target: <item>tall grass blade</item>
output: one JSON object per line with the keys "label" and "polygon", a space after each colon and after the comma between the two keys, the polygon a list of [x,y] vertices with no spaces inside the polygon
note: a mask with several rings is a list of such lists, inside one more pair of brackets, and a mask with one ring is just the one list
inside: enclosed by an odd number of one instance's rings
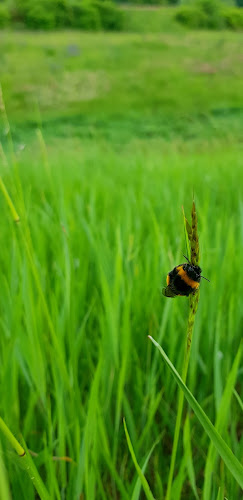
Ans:
{"label": "tall grass blade", "polygon": [[126,425],[125,419],[123,420],[125,433],[128,446],[132,459],[138,474],[142,484],[146,497],[149,500],[155,500],[150,489],[150,487],[144,475],[142,470],[139,465],[137,460],[135,454]]}
{"label": "tall grass blade", "polygon": [[[215,426],[216,430],[221,434],[222,434],[227,424],[228,414],[230,406],[231,398],[236,380],[239,365],[242,353],[242,347],[243,343],[241,342],[232,367],[227,379],[227,383],[222,397],[217,415]],[[209,447],[204,475],[205,477],[203,493],[203,499],[206,500],[211,497],[211,489],[212,473],[215,466],[215,462],[217,454],[215,448],[211,442]]]}
{"label": "tall grass blade", "polygon": [[19,222],[20,220],[20,218],[17,212],[10,196],[3,181],[1,177],[0,178],[0,188],[7,204],[11,212],[14,222]]}
{"label": "tall grass blade", "polygon": [[195,476],[192,454],[191,443],[191,437],[190,424],[189,415],[187,415],[184,426],[183,438],[184,450],[185,457],[188,474],[193,492],[196,499],[199,500],[199,497],[197,492]]}
{"label": "tall grass blade", "polygon": [[237,391],[235,390],[234,389],[233,393],[236,399],[237,400],[242,411],[243,413],[243,402],[240,397]]}
{"label": "tall grass blade", "polygon": [[[135,485],[131,499],[132,500],[139,500],[141,488],[141,481],[140,477],[138,477]],[[152,446],[145,460],[141,470],[142,470],[143,475],[144,474],[148,463],[150,458],[152,454],[154,449],[159,442],[161,438],[161,435],[155,442]]]}
{"label": "tall grass blade", "polygon": [[181,498],[181,494],[184,482],[185,482],[186,476],[186,457],[182,455],[180,462],[178,470],[175,479],[174,479],[171,491],[171,498],[174,500],[180,500]]}
{"label": "tall grass blade", "polygon": [[16,452],[18,456],[18,465],[22,467],[27,473],[36,490],[39,495],[41,500],[51,500],[49,495],[41,478],[29,453],[28,452],[26,447],[24,449],[17,440],[12,433],[1,417],[0,418],[0,429],[10,444]]}
{"label": "tall grass blade", "polygon": [[211,422],[201,407],[188,388],[185,384],[173,365],[160,345],[150,336],[149,337],[150,339],[159,350],[166,364],[171,371],[178,385],[182,390],[187,400],[210,439],[214,445],[225,464],[239,485],[243,488],[243,467],[233,453]]}
{"label": "tall grass blade", "polygon": [[[5,468],[1,455],[0,456],[0,498],[6,500],[11,500],[10,490],[6,472]],[[1,449],[0,451],[1,453]]]}

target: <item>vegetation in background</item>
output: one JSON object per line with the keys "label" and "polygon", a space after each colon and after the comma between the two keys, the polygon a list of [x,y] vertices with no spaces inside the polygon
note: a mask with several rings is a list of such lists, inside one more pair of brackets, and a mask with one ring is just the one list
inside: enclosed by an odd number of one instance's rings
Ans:
{"label": "vegetation in background", "polygon": [[9,8],[7,3],[0,3],[0,29],[3,28],[4,28],[9,25],[11,20],[11,16]]}
{"label": "vegetation in background", "polygon": [[[111,0],[35,0],[6,0],[0,4],[0,28],[11,26],[19,28],[27,28],[33,30],[51,30],[65,28],[70,28],[94,31],[100,30],[117,31],[137,30],[147,32],[156,30],[162,32],[171,28],[178,30],[177,24],[180,23],[190,28],[197,29],[201,28],[242,30],[242,9],[236,7],[235,2],[224,0],[205,0],[165,1],[151,2],[162,8],[158,10],[148,3],[140,9],[136,2],[134,6],[124,4],[120,5]],[[133,12],[132,23],[129,15]]]}
{"label": "vegetation in background", "polygon": [[31,0],[14,0],[10,3],[6,3],[14,25],[21,26],[31,29],[47,30],[65,28],[77,28],[87,30],[120,30],[122,23],[122,12],[115,3],[109,0],[38,0],[34,2]]}
{"label": "vegetation in background", "polygon": [[175,14],[175,19],[179,22],[193,29],[216,29],[229,28],[235,30],[243,30],[243,11],[234,7],[232,8],[223,8],[223,4],[218,0],[197,0],[193,2],[189,2],[178,9]]}
{"label": "vegetation in background", "polygon": [[[128,142],[131,136],[142,139],[161,138],[168,140],[178,137],[188,141],[227,137],[241,141],[243,120],[242,81],[243,72],[240,50],[243,41],[241,34],[207,32],[203,36],[199,33],[185,33],[157,35],[121,34],[81,34],[76,32],[43,34],[1,32],[0,37],[1,51],[1,81],[15,142],[22,145],[33,139],[36,127],[42,126],[47,137],[73,137],[98,140],[104,138],[119,143]],[[1,129],[1,140],[5,143],[7,138]]]}
{"label": "vegetation in background", "polygon": [[240,10],[235,8],[231,8],[233,9],[228,9],[223,12],[224,21],[227,28],[234,30],[243,30],[243,9]]}

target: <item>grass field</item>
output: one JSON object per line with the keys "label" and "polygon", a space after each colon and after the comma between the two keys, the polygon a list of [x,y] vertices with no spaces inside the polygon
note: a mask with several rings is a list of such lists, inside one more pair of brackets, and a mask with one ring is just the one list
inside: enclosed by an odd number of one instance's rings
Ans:
{"label": "grass field", "polygon": [[[188,313],[188,299],[181,297],[171,300],[160,295],[167,272],[182,261],[186,251],[181,205],[189,215],[194,191],[198,214],[201,260],[204,275],[212,281],[202,283],[193,339],[187,385],[213,423],[219,418],[219,432],[240,461],[243,455],[242,422],[242,367],[234,365],[242,336],[243,269],[242,264],[243,218],[242,185],[243,181],[242,136],[243,113],[241,48],[243,35],[227,33],[105,34],[68,33],[38,34],[1,32],[1,84],[12,132],[12,141],[1,103],[1,175],[22,221],[15,225],[4,197],[0,197],[2,220],[0,236],[1,326],[0,415],[20,442],[25,441],[51,499],[83,500],[110,499],[134,500],[146,498],[128,449],[123,424],[125,419],[138,462],[141,468],[152,449],[144,470],[155,499],[165,498],[177,410],[178,389],[172,376],[146,335],[151,335],[161,344],[177,370],[181,373]],[[212,451],[209,440],[193,412],[185,403],[171,499],[240,499],[240,487],[217,454]],[[38,499],[29,477],[5,438],[1,434],[0,475],[0,499]]]}

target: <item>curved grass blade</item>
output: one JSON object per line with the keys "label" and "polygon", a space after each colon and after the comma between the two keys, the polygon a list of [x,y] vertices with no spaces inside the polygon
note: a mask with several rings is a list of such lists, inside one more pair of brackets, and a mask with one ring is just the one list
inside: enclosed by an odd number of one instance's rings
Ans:
{"label": "curved grass blade", "polygon": [[[158,439],[155,441],[150,450],[144,462],[142,469],[141,468],[143,475],[145,471],[150,458],[152,454],[154,449],[157,445],[159,442],[161,438],[161,434]],[[139,500],[140,493],[141,487],[141,481],[140,477],[138,477],[135,485],[131,499],[132,500]]]}
{"label": "curved grass blade", "polygon": [[[241,342],[232,367],[228,375],[226,384],[220,403],[215,424],[216,429],[221,435],[223,432],[227,424],[227,419],[230,406],[231,398],[236,380],[239,365],[242,353],[243,342]],[[215,462],[217,455],[215,448],[214,448],[211,442],[208,451],[205,469],[204,477],[205,477],[204,481],[203,494],[202,498],[206,500],[211,497],[211,486],[212,474],[214,470]]]}
{"label": "curved grass blade", "polygon": [[203,410],[195,398],[188,388],[184,383],[181,378],[174,366],[171,362],[162,348],[150,335],[149,338],[159,350],[165,362],[171,371],[177,383],[182,390],[187,400],[201,424],[211,440],[225,464],[239,485],[243,488],[243,467],[233,453],[216,429]]}
{"label": "curved grass blade", "polygon": [[6,500],[11,500],[10,489],[9,481],[8,480],[7,476],[7,472],[1,456],[2,452],[2,450],[0,447],[0,498]]}
{"label": "curved grass blade", "polygon": [[221,489],[219,488],[217,496],[217,499],[215,500],[220,500],[221,498]]}
{"label": "curved grass blade", "polygon": [[186,477],[186,459],[185,455],[181,457],[178,469],[175,478],[174,478],[171,490],[171,499],[176,500],[181,500],[182,490]]}
{"label": "curved grass blade", "polygon": [[28,451],[27,452],[27,447],[23,448],[21,444],[17,440],[10,430],[1,417],[0,418],[0,429],[10,444],[16,451],[16,458],[19,467],[20,465],[27,473],[41,500],[50,500],[50,497],[33,461]]}
{"label": "curved grass blade", "polygon": [[187,469],[190,482],[194,495],[197,500],[199,500],[199,497],[197,491],[196,485],[195,474],[193,464],[192,454],[191,443],[191,437],[190,426],[189,415],[187,415],[184,426],[183,438],[183,442],[185,454],[186,462]]}
{"label": "curved grass blade", "polygon": [[129,435],[126,424],[125,419],[123,419],[125,433],[129,450],[134,464],[142,484],[146,497],[149,500],[155,500],[150,489],[150,487],[137,461]]}
{"label": "curved grass blade", "polygon": [[18,223],[20,220],[20,218],[16,210],[11,198],[1,177],[0,178],[0,190],[1,190],[7,204],[11,212],[14,222]]}
{"label": "curved grass blade", "polygon": [[240,407],[243,413],[243,402],[240,397],[237,391],[234,389],[233,393],[238,402]]}

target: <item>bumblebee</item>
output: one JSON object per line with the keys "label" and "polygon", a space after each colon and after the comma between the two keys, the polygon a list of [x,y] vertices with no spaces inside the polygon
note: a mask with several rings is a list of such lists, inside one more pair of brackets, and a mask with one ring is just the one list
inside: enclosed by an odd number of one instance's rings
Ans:
{"label": "bumblebee", "polygon": [[183,255],[187,259],[187,263],[184,263],[177,266],[171,271],[167,274],[167,287],[163,288],[162,293],[167,297],[184,296],[188,296],[191,294],[195,294],[198,289],[200,284],[201,278],[203,278],[208,281],[208,279],[201,275],[202,271],[200,267],[192,264],[187,257]]}

